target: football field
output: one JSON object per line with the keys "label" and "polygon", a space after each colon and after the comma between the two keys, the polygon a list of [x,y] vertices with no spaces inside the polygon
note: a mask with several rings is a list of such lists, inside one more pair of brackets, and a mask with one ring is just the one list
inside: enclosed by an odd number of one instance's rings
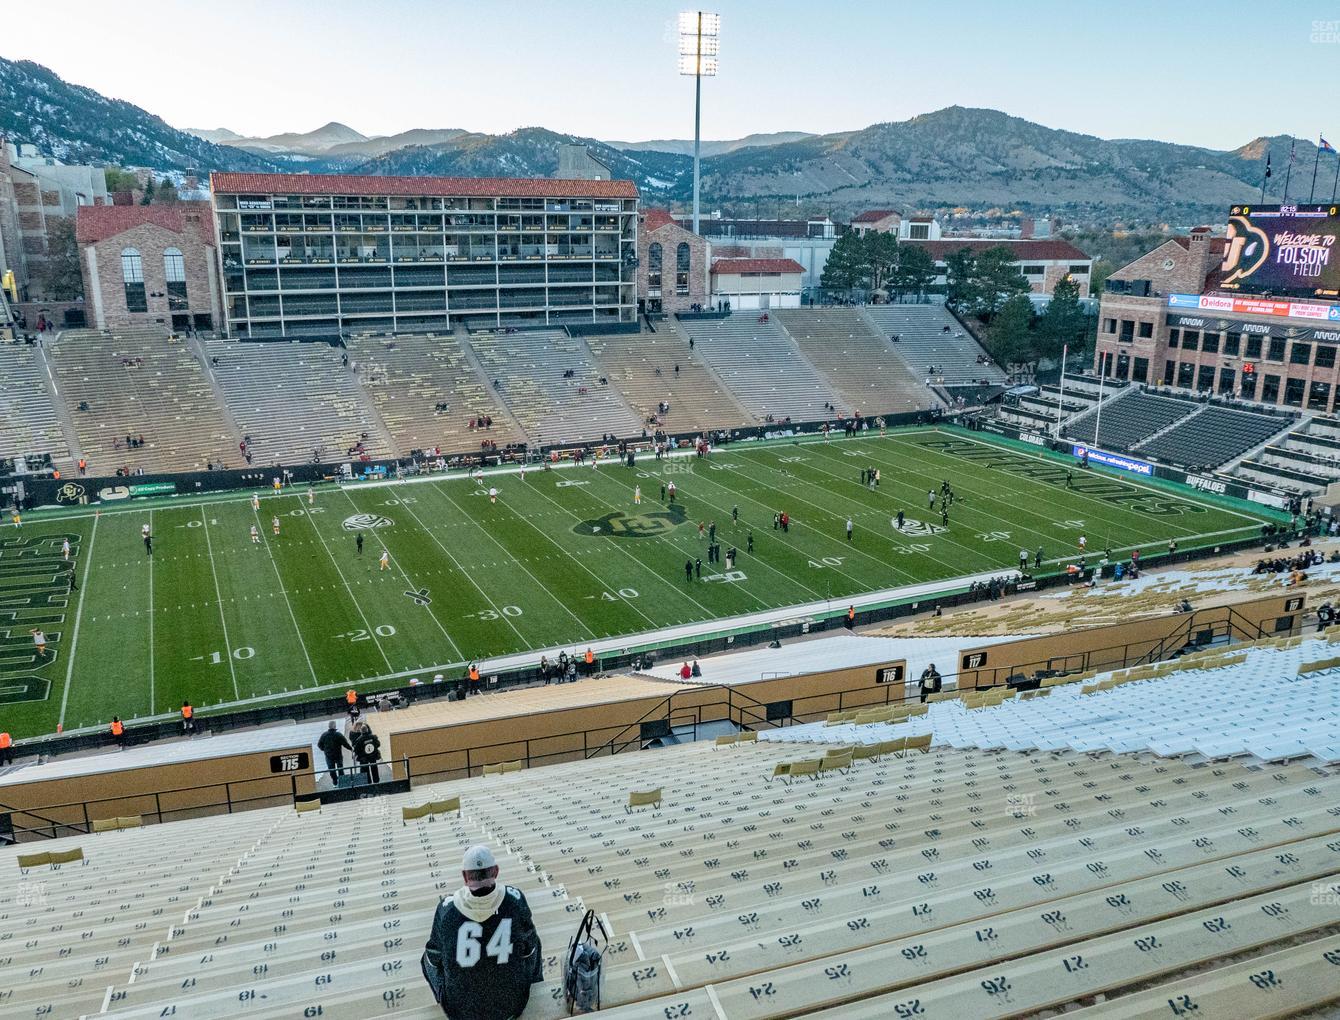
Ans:
{"label": "football field", "polygon": [[[261,493],[257,512],[248,493],[147,500],[39,514],[0,529],[0,726],[21,737],[176,711],[185,698],[200,708],[274,695],[375,687],[442,672],[457,678],[468,661],[561,645],[581,652],[590,641],[830,599],[838,612],[851,595],[1018,566],[1019,549],[1042,550],[1051,570],[1073,558],[1082,533],[1095,563],[1103,550],[1163,552],[1172,538],[1183,548],[1257,534],[1263,517],[1123,477],[1076,470],[1067,489],[1067,463],[957,430],[920,429],[850,440],[736,444],[704,457],[642,458],[632,469],[620,464],[488,474],[481,486],[463,476],[348,486]],[[738,549],[735,570],[708,561],[706,528],[714,522],[721,550]],[[947,528],[927,497],[947,479],[955,493]],[[48,648],[39,661],[30,630],[44,629]],[[702,559],[702,577],[686,580],[685,560]],[[773,528],[773,515],[784,510],[792,519],[788,533]],[[880,470],[877,489],[861,483],[866,468]],[[661,499],[661,485],[677,487],[675,504]],[[140,534],[149,525],[154,553],[148,556]],[[903,531],[892,526],[899,509],[906,515]]]}

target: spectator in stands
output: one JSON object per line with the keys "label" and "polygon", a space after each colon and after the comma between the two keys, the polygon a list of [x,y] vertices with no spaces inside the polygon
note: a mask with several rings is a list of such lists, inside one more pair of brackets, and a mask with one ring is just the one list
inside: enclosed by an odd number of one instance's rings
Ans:
{"label": "spectator in stands", "polygon": [[380,779],[377,763],[380,759],[380,740],[372,731],[367,721],[356,725],[351,734],[351,748],[357,762],[363,766],[363,771],[370,783],[379,783]]}
{"label": "spectator in stands", "polygon": [[352,747],[343,734],[339,732],[338,723],[334,720],[330,720],[327,731],[321,735],[317,742],[318,749],[323,752],[332,783],[337,786],[343,769],[343,750],[353,751]]}
{"label": "spectator in stands", "polygon": [[679,674],[682,680],[689,680],[692,676],[692,667],[686,662],[684,662],[679,670]]}
{"label": "spectator in stands", "polygon": [[12,765],[14,760],[13,749],[13,741],[11,736],[8,732],[0,731],[0,767]]}
{"label": "spectator in stands", "polygon": [[544,979],[541,945],[525,896],[520,890],[497,883],[499,869],[489,847],[475,846],[466,851],[462,864],[463,887],[438,905],[422,961],[423,973],[444,1013],[453,1020],[505,1020],[520,1016],[528,1004],[531,985]]}
{"label": "spectator in stands", "polygon": [[925,703],[930,695],[939,692],[942,684],[941,677],[934,664],[930,663],[922,673],[919,681],[920,687],[920,702]]}

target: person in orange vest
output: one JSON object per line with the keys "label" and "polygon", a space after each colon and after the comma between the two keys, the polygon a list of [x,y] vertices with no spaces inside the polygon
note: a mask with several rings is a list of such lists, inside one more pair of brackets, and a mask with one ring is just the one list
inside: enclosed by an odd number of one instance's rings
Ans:
{"label": "person in orange vest", "polygon": [[587,676],[593,675],[595,668],[595,657],[592,649],[589,646],[584,655],[585,671]]}
{"label": "person in orange vest", "polygon": [[480,693],[480,672],[477,664],[471,662],[468,673],[469,681],[468,693],[472,695]]}
{"label": "person in orange vest", "polygon": [[0,767],[13,764],[13,743],[11,735],[7,732],[0,731]]}
{"label": "person in orange vest", "polygon": [[78,469],[81,476],[86,476],[87,463],[85,458],[81,457],[78,461]]}
{"label": "person in orange vest", "polygon": [[359,715],[358,700],[358,696],[356,690],[352,688],[346,691],[345,698],[348,713],[352,719],[356,720]]}
{"label": "person in orange vest", "polygon": [[183,722],[183,734],[190,735],[196,733],[196,728],[193,719],[193,708],[189,700],[184,701],[180,711]]}
{"label": "person in orange vest", "polygon": [[855,613],[854,605],[849,605],[849,606],[846,616],[846,627],[850,630],[854,629]]}
{"label": "person in orange vest", "polygon": [[114,716],[110,726],[110,731],[113,738],[123,750],[126,746],[125,727],[118,717]]}

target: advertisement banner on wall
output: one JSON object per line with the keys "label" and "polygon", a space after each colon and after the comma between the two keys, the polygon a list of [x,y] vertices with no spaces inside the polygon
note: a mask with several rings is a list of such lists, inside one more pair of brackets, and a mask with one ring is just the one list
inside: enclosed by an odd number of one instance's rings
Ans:
{"label": "advertisement banner on wall", "polygon": [[1340,322],[1340,306],[1308,302],[1216,294],[1199,295],[1174,293],[1168,296],[1168,307],[1176,309],[1192,309],[1197,311],[1233,315],[1255,315],[1314,321]]}
{"label": "advertisement banner on wall", "polygon": [[1073,444],[1072,453],[1078,459],[1086,459],[1091,463],[1095,463],[1144,476],[1152,476],[1154,472],[1151,464],[1122,455],[1106,452],[1084,444]]}

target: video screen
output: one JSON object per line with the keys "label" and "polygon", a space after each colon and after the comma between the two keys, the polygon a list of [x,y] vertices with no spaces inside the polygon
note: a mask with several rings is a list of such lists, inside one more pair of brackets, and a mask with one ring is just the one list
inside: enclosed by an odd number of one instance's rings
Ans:
{"label": "video screen", "polygon": [[1340,260],[1335,249],[1340,248],[1340,206],[1285,205],[1281,206],[1235,206],[1230,210],[1219,288],[1250,293],[1334,298],[1340,295]]}

